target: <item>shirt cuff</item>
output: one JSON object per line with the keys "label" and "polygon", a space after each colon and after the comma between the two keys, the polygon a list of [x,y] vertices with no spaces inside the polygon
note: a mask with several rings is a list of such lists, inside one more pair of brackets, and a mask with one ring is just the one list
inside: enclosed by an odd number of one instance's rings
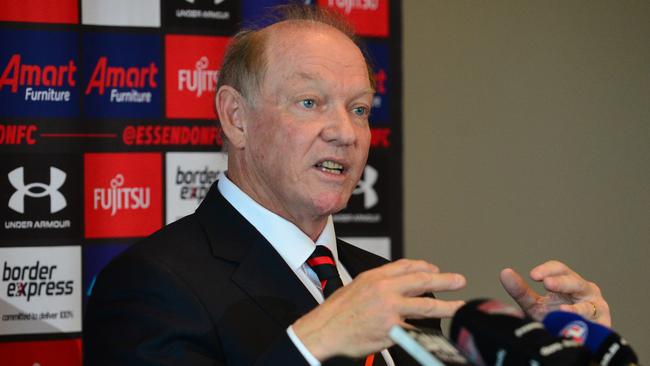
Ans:
{"label": "shirt cuff", "polygon": [[321,366],[321,364],[309,351],[295,333],[290,325],[287,329],[287,333],[290,339],[305,359],[309,364],[311,366]]}

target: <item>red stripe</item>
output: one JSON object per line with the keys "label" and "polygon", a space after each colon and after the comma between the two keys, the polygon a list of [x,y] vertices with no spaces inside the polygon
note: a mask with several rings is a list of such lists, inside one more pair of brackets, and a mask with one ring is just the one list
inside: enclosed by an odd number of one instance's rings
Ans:
{"label": "red stripe", "polygon": [[118,134],[112,133],[41,133],[40,136],[46,138],[50,137],[59,138],[116,138]]}
{"label": "red stripe", "polygon": [[321,282],[321,289],[324,290],[327,284],[327,281],[329,280],[324,280],[322,281]]}
{"label": "red stripe", "polygon": [[375,355],[376,354],[372,354],[368,356],[367,357],[365,361],[365,366],[372,366],[374,361]]}
{"label": "red stripe", "polygon": [[307,261],[307,263],[311,266],[315,266],[324,264],[335,265],[335,264],[332,258],[327,256],[321,256],[319,257],[312,258]]}

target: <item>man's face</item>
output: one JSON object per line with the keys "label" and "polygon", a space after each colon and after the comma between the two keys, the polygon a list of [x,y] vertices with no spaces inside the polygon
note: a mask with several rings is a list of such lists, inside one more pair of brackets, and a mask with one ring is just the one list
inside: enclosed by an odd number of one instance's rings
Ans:
{"label": "man's face", "polygon": [[268,64],[266,75],[247,122],[244,173],[245,184],[254,190],[253,198],[266,207],[297,224],[304,220],[321,219],[344,208],[361,175],[367,159],[370,140],[368,117],[373,95],[364,58],[354,43],[341,33],[327,26],[306,27],[293,24],[279,24],[272,32],[268,41],[266,53]]}

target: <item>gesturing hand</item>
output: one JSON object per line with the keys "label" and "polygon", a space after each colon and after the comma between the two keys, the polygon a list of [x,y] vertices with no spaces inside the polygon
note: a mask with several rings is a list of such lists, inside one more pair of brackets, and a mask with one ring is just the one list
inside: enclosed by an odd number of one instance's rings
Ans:
{"label": "gesturing hand", "polygon": [[541,320],[549,311],[560,310],[577,313],[588,319],[593,320],[606,326],[611,326],[611,317],[609,307],[597,285],[586,280],[563,263],[552,260],[538,266],[531,270],[530,276],[534,281],[542,282],[544,287],[548,292],[543,295],[536,293],[517,272],[509,268],[504,269],[500,275],[501,284],[509,294],[521,307],[527,313],[536,320]]}
{"label": "gesturing hand", "polygon": [[450,317],[462,305],[463,301],[445,301],[419,295],[436,291],[448,291],[462,288],[465,284],[465,278],[461,275],[453,273],[441,273],[437,267],[427,262],[402,259],[360,274],[352,282],[336,291],[322,304],[292,324],[294,332],[311,353],[318,359],[322,361],[337,355],[353,357],[363,356],[393,345],[388,335],[390,328],[394,325],[405,325],[404,320],[432,317]]}

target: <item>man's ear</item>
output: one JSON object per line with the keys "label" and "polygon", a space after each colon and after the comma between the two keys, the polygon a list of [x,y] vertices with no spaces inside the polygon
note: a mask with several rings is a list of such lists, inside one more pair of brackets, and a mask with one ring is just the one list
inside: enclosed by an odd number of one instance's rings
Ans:
{"label": "man's ear", "polygon": [[235,89],[227,85],[223,85],[218,91],[215,98],[216,108],[223,131],[229,142],[229,148],[241,149],[245,147],[246,141],[245,125],[247,113],[246,109],[247,105],[242,95]]}

